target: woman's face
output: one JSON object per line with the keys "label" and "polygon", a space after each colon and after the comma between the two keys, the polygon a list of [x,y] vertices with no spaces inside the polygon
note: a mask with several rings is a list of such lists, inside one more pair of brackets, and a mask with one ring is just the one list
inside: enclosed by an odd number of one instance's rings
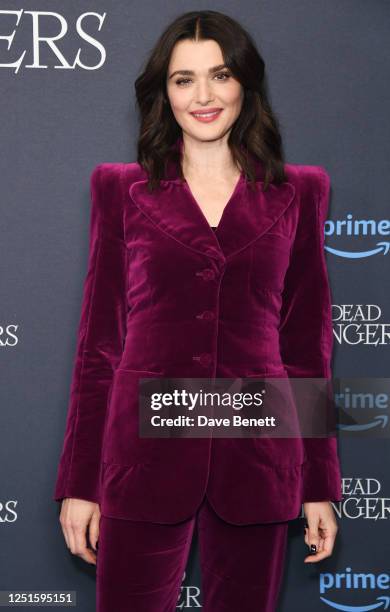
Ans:
{"label": "woman's face", "polygon": [[[229,70],[223,67],[224,62],[220,46],[213,40],[204,40],[196,42],[187,39],[176,43],[171,56],[167,74],[167,94],[175,119],[185,133],[195,139],[202,141],[219,139],[229,132],[240,113],[243,99],[243,89],[239,81],[234,78]],[[215,115],[198,118],[192,113],[196,111],[217,111]]]}

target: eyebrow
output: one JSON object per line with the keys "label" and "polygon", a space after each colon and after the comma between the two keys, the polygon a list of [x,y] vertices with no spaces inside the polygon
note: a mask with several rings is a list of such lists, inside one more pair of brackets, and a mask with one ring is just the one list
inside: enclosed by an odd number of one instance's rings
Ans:
{"label": "eyebrow", "polygon": [[[177,74],[185,75],[187,76],[191,76],[195,74],[194,71],[190,70],[178,70],[174,72],[168,77],[168,81],[170,79]],[[226,64],[220,64],[209,69],[208,73],[212,74],[222,69],[227,68]]]}

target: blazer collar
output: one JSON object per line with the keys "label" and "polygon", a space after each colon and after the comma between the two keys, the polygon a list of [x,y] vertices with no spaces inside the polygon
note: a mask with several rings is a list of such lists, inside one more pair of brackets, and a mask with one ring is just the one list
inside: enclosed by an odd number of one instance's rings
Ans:
{"label": "blazer collar", "polygon": [[[231,196],[224,209],[217,229],[213,230],[193,196],[186,181],[180,179],[176,163],[170,160],[166,167],[165,179],[160,181],[161,189],[151,194],[148,190],[146,174],[143,170],[144,179],[132,181],[128,191],[133,202],[143,214],[147,216],[161,231],[169,235],[186,247],[223,262],[251,244],[255,240],[269,230],[294,200],[295,186],[288,181],[278,185],[270,184],[267,191],[263,192],[263,168],[259,160],[252,158],[256,169],[256,192],[252,191],[244,174],[242,173]],[[180,136],[172,147],[181,153],[183,144]]]}

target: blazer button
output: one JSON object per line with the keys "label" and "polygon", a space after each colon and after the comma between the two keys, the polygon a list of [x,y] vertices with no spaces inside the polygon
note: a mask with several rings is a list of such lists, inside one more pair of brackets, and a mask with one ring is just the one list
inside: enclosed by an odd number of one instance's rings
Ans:
{"label": "blazer button", "polygon": [[213,311],[207,310],[202,313],[198,315],[195,316],[203,320],[213,320],[215,317],[215,315]]}
{"label": "blazer button", "polygon": [[210,268],[207,268],[195,274],[202,276],[201,277],[205,280],[211,280],[215,279],[215,272],[214,270]]}
{"label": "blazer button", "polygon": [[207,353],[202,353],[199,357],[199,361],[201,365],[205,366],[209,366],[210,365],[212,361],[212,357],[211,354]]}

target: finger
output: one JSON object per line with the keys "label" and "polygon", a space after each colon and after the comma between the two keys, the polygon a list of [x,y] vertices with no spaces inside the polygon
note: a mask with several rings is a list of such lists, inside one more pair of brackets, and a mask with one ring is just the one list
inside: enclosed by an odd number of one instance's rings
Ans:
{"label": "finger", "polygon": [[94,563],[95,559],[92,552],[87,546],[86,531],[87,527],[84,525],[78,525],[73,528],[73,532],[75,539],[75,546],[76,554],[85,561],[89,563]]}
{"label": "finger", "polygon": [[315,563],[329,556],[328,554],[323,551],[322,552],[318,552],[314,555],[310,555],[308,556],[304,559],[304,563]]}
{"label": "finger", "polygon": [[324,544],[325,534],[321,529],[319,529],[320,539],[319,541],[318,552],[322,552],[324,548]]}
{"label": "finger", "polygon": [[72,530],[75,543],[75,554],[79,556],[87,562],[91,563],[95,563],[96,559],[94,553],[87,547],[86,534],[86,525],[78,524],[73,526]]}
{"label": "finger", "polygon": [[[317,547],[318,552],[321,552],[323,550],[324,542],[324,538],[321,536],[320,536],[318,548]],[[309,529],[305,528],[304,539],[305,544],[308,546],[310,546],[309,538],[308,534],[308,530]]]}
{"label": "finger", "polygon": [[323,549],[329,556],[332,554],[334,547],[336,535],[336,534],[332,532],[328,534],[327,534],[323,540],[324,544],[323,545]]}
{"label": "finger", "polygon": [[321,536],[320,541],[318,551],[321,552],[324,550],[324,538],[322,537]]}
{"label": "finger", "polygon": [[73,553],[74,545],[74,541],[73,534],[71,528],[69,503],[67,499],[65,499],[62,506],[60,518],[61,525],[63,533],[68,549]]}
{"label": "finger", "polygon": [[318,552],[314,555],[308,555],[304,560],[304,562],[316,562],[320,561],[325,558],[331,556],[334,547],[335,539],[335,535],[331,534],[333,535],[328,535],[323,539],[322,550]]}
{"label": "finger", "polygon": [[88,548],[86,549],[85,558],[86,556],[85,560],[89,563],[95,565],[96,565],[96,562],[97,556],[95,552]]}
{"label": "finger", "polygon": [[306,545],[309,545],[308,533],[308,529],[309,528],[305,527],[304,532],[304,541]]}
{"label": "finger", "polygon": [[318,552],[319,548],[320,540],[320,534],[318,528],[318,524],[314,525],[309,523],[309,527],[307,533],[307,545],[309,546],[310,550],[314,552],[314,553]]}
{"label": "finger", "polygon": [[69,543],[69,547],[70,551],[72,554],[76,554],[75,549],[76,551],[76,544],[72,528],[69,525],[66,529],[66,531],[68,535]]}
{"label": "finger", "polygon": [[99,531],[100,513],[98,512],[94,512],[91,519],[89,526],[89,540],[91,545],[96,552],[97,548],[96,545],[98,540],[99,535]]}

